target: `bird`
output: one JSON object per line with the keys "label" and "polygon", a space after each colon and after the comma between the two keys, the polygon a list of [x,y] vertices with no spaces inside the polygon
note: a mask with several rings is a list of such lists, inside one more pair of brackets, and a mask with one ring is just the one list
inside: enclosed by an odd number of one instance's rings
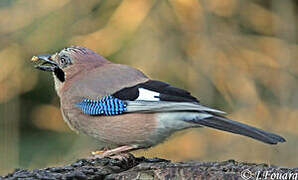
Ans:
{"label": "bird", "polygon": [[172,134],[185,129],[206,127],[246,136],[264,143],[274,145],[287,140],[278,135],[225,117],[225,112],[202,105],[196,97],[192,96],[190,92],[173,86],[164,82],[150,79],[141,71],[127,65],[114,63],[106,59],[90,49],[79,46],[69,46],[53,54],[46,54],[35,56],[31,59],[35,64],[35,68],[52,73],[54,78],[55,89],[60,99],[60,108],[64,120],[72,130],[92,137],[103,143],[105,147],[101,153],[101,157],[105,157],[129,152],[140,149],[147,149],[163,142]]}

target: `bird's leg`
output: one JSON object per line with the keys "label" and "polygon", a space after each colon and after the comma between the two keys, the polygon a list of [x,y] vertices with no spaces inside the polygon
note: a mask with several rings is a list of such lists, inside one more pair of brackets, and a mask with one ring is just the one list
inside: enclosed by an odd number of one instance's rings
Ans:
{"label": "bird's leg", "polygon": [[93,156],[103,154],[104,152],[110,150],[106,147],[105,147],[101,150],[99,150],[91,152],[91,153]]}
{"label": "bird's leg", "polygon": [[119,155],[119,154],[128,152],[133,150],[138,149],[138,147],[134,145],[130,146],[126,145],[125,146],[121,146],[116,148],[104,151],[98,151],[102,153],[94,154],[93,153],[94,157],[95,158],[99,158],[110,157],[114,155]]}

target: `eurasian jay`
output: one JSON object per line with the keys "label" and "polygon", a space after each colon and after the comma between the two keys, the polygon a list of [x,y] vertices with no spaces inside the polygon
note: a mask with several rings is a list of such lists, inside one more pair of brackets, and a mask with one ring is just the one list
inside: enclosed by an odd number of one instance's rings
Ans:
{"label": "eurasian jay", "polygon": [[162,142],[173,133],[177,131],[189,128],[208,127],[243,135],[270,144],[276,144],[279,142],[285,142],[284,138],[280,136],[224,117],[225,112],[207,107],[200,104],[198,100],[187,91],[172,86],[161,81],[151,80],[140,71],[126,65],[112,63],[86,47],[72,46],[61,50],[61,51],[52,55],[47,54],[32,57],[32,61],[38,62],[36,68],[53,73],[55,84],[55,88],[60,99],[61,109],[63,117],[71,129],[86,134],[99,140],[105,144],[107,148],[114,148],[105,151],[102,156],[108,156],[143,148],[148,148]]}

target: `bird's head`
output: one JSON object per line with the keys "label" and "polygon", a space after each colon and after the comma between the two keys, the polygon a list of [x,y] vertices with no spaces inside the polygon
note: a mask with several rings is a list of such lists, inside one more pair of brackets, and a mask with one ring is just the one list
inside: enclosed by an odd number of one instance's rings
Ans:
{"label": "bird's head", "polygon": [[55,80],[56,88],[57,90],[65,84],[65,82],[70,81],[74,76],[83,71],[85,72],[91,70],[91,69],[110,62],[93,51],[87,48],[82,47],[78,46],[72,46],[63,49],[57,53],[51,54],[45,54],[31,57],[33,58],[30,60],[38,64],[34,67],[40,70],[45,71],[52,72],[54,76]]}

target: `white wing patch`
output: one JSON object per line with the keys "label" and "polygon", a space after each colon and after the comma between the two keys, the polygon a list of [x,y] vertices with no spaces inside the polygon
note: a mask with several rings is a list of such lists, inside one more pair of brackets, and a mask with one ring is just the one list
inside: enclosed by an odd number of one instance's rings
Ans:
{"label": "white wing patch", "polygon": [[143,88],[139,88],[138,91],[139,91],[139,95],[137,99],[135,100],[151,101],[160,101],[159,97],[160,93],[149,90]]}

